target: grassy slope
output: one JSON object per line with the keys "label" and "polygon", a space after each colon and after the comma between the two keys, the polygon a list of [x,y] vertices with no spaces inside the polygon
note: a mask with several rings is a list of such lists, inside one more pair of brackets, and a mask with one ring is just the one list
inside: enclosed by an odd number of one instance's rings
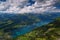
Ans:
{"label": "grassy slope", "polygon": [[[29,33],[26,34],[22,36],[18,36],[16,39],[17,40],[58,40],[60,37],[60,18],[57,18],[55,21],[47,25],[45,25],[42,27],[37,28]],[[14,40],[15,40],[15,39],[14,39]]]}
{"label": "grassy slope", "polygon": [[[57,18],[55,21],[47,25],[45,25],[41,27],[37,28],[29,33],[28,33],[24,35],[16,37],[18,38],[11,39],[11,37],[7,34],[11,34],[9,33],[4,33],[2,28],[1,30],[0,28],[0,40],[4,40],[2,39],[7,40],[55,40],[59,39],[60,40],[59,37],[60,39],[60,18]],[[9,21],[8,21],[9,24],[13,22]],[[16,27],[19,26],[18,24]],[[0,23],[1,23],[1,22],[0,21]]]}

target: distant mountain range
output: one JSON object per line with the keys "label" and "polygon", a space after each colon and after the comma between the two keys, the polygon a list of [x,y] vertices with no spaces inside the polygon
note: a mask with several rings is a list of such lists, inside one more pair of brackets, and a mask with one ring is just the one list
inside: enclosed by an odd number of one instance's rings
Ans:
{"label": "distant mountain range", "polygon": [[[0,29],[4,29],[2,30],[6,33],[7,32],[11,32],[11,34],[14,38],[15,37],[19,35],[22,35],[33,30],[34,29],[43,25],[45,25],[53,21],[54,21],[55,18],[60,17],[60,13],[56,12],[57,13],[44,13],[38,14],[30,13],[26,14],[28,13],[22,14],[15,14],[11,13],[13,14],[5,13],[0,13]],[[16,27],[16,25],[17,25],[17,26]]]}

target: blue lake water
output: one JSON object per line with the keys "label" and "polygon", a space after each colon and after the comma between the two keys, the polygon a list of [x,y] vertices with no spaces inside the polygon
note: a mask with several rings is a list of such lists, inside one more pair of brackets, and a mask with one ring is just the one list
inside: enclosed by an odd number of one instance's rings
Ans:
{"label": "blue lake water", "polygon": [[[22,35],[35,29],[35,28],[41,27],[42,25],[45,25],[51,22],[54,21],[55,18],[60,17],[60,13],[28,14],[27,15],[24,15],[22,14],[22,15],[21,14],[8,14],[7,12],[6,14],[2,14],[2,13],[0,13],[0,20],[1,22],[6,22],[2,24],[0,24],[0,29],[4,29],[4,32],[11,32],[12,37],[16,37],[16,36]],[[17,25],[17,24],[21,23],[23,21],[29,22],[29,24],[25,26],[23,26],[16,29],[12,29],[13,26]],[[12,20],[13,22],[12,24],[6,26],[4,26],[8,20]],[[33,21],[38,18],[42,20],[38,22]],[[29,18],[29,16],[33,16],[33,18],[35,18],[35,19]],[[30,24],[30,22],[32,23]],[[7,19],[5,20],[5,19]],[[36,17],[36,18],[35,17]],[[26,20],[27,20],[27,21]],[[31,22],[32,21],[32,22]]]}

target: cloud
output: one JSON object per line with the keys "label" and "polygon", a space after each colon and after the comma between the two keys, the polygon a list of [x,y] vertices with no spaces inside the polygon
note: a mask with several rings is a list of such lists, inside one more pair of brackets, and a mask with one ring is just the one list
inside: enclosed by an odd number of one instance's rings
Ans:
{"label": "cloud", "polygon": [[54,10],[50,10],[47,12],[60,12],[60,9],[52,9]]}
{"label": "cloud", "polygon": [[[8,0],[5,2],[1,2],[0,5],[0,12],[4,12],[13,13],[41,13],[46,12],[50,10],[53,10],[57,7],[52,6],[55,4],[56,0],[33,0],[30,2],[28,1],[30,0]],[[35,1],[35,3],[31,4],[33,5],[29,4],[33,1]],[[30,6],[27,6],[28,5]]]}

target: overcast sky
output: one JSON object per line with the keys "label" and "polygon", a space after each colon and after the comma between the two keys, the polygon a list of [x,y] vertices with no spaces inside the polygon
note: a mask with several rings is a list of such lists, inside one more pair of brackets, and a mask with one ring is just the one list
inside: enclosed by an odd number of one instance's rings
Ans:
{"label": "overcast sky", "polygon": [[[49,12],[60,12],[60,9],[59,8],[57,9],[57,7],[55,6],[54,5],[56,4],[58,0],[0,0],[0,12],[9,12],[9,13],[12,12],[12,13],[43,13],[43,12],[46,12],[49,11]],[[60,7],[60,6],[59,7]]]}

